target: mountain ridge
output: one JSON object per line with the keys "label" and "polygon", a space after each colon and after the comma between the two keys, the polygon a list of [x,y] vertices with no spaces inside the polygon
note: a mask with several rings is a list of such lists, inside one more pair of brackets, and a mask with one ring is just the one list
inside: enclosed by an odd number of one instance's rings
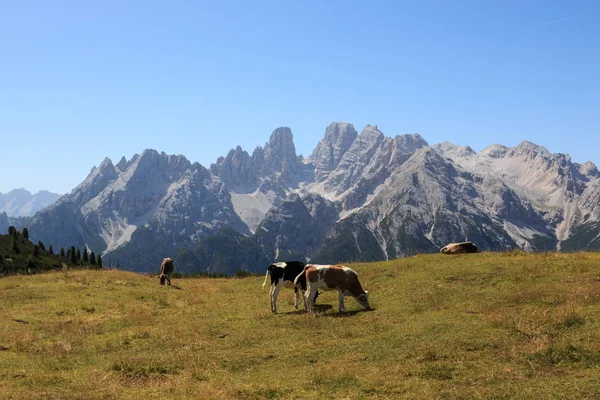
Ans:
{"label": "mountain ridge", "polygon": [[[437,250],[448,242],[473,239],[481,250],[501,250],[519,248],[532,251],[558,249],[566,242],[568,249],[600,247],[596,221],[600,221],[600,173],[593,162],[573,163],[569,155],[550,152],[544,147],[525,140],[513,148],[493,143],[478,153],[468,146],[460,146],[447,142],[431,145],[417,133],[386,137],[376,125],[367,125],[359,134],[350,123],[336,122],[329,125],[311,155],[304,159],[297,155],[291,129],[284,126],[273,130],[265,146],[257,146],[251,154],[238,145],[207,168],[180,155],[168,155],[149,148],[127,160],[124,156],[115,166],[108,157],[91,170],[87,178],[70,193],[34,217],[30,225],[32,236],[50,243],[85,246],[121,259],[135,270],[149,270],[154,260],[183,248],[192,249],[204,238],[218,233],[230,243],[236,243],[235,235],[242,234],[253,239],[256,249],[247,243],[245,248],[253,254],[266,254],[272,261],[291,255],[325,262],[382,260]],[[221,232],[224,227],[231,227],[233,231]],[[265,266],[256,266],[255,271],[262,271]]]}
{"label": "mountain ridge", "polygon": [[20,188],[18,189],[14,189],[6,193],[7,194],[0,193],[0,213],[5,212],[7,213],[8,217],[31,217],[38,211],[53,203],[61,197],[62,195],[45,190],[41,190],[35,193],[32,193],[25,189]]}

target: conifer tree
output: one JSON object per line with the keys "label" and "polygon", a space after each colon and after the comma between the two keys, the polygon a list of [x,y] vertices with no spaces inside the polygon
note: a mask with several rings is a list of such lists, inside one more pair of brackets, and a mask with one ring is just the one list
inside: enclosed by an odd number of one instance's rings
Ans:
{"label": "conifer tree", "polygon": [[38,246],[40,250],[45,251],[45,249],[46,251],[45,246],[41,240],[39,241],[38,242]]}
{"label": "conifer tree", "polygon": [[38,245],[34,245],[33,253],[33,257],[39,258],[39,249]]}
{"label": "conifer tree", "polygon": [[76,252],[74,246],[71,246],[70,251],[69,249],[70,254],[69,256],[70,262],[72,265],[76,265],[77,263],[77,257]]}
{"label": "conifer tree", "polygon": [[81,261],[81,253],[79,249],[77,249],[76,254],[76,259],[79,264]]}
{"label": "conifer tree", "polygon": [[99,254],[97,260],[97,264],[96,264],[98,268],[102,268],[102,259],[101,254]]}
{"label": "conifer tree", "polygon": [[49,250],[48,249],[49,254],[54,255],[54,253],[52,245],[50,245]]}
{"label": "conifer tree", "polygon": [[13,226],[9,226],[8,230],[8,234],[11,236],[15,237],[17,232],[15,227]]}
{"label": "conifer tree", "polygon": [[64,258],[65,256],[65,252],[63,247],[61,247],[60,252],[60,257]]}
{"label": "conifer tree", "polygon": [[13,236],[12,241],[11,249],[13,253],[18,254],[19,254],[20,251],[18,246],[16,237]]}
{"label": "conifer tree", "polygon": [[89,255],[87,249],[87,247],[84,247],[84,250],[82,256],[82,261],[83,265],[88,265],[89,261]]}
{"label": "conifer tree", "polygon": [[22,231],[22,235],[24,239],[28,240],[29,238],[29,233],[27,228],[25,226]]}
{"label": "conifer tree", "polygon": [[89,261],[91,265],[96,266],[96,258],[94,252],[92,251],[89,256]]}

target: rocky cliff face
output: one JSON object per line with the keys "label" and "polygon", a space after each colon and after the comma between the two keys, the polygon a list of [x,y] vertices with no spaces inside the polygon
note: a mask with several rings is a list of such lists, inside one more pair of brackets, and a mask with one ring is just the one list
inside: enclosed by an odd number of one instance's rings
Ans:
{"label": "rocky cliff face", "polygon": [[0,193],[0,213],[6,212],[9,217],[28,217],[32,216],[38,211],[55,202],[61,195],[44,190],[33,194],[24,189],[16,189],[4,194]]}

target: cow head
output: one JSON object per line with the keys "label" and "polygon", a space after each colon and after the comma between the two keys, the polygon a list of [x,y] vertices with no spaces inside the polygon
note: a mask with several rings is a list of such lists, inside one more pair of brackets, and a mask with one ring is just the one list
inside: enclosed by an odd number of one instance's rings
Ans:
{"label": "cow head", "polygon": [[368,291],[365,291],[355,298],[359,304],[363,306],[366,310],[370,310],[371,308],[369,304],[368,293]]}

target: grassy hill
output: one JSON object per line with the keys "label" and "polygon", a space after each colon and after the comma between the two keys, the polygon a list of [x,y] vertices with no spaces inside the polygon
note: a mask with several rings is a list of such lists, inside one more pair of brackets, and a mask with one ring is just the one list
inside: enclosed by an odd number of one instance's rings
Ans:
{"label": "grassy hill", "polygon": [[584,399],[600,398],[600,253],[563,254],[557,253],[529,254],[519,252],[451,256],[427,255],[378,263],[353,265],[370,295],[374,311],[364,313],[353,299],[345,299],[349,312],[337,315],[337,293],[328,292],[319,297],[320,317],[293,311],[293,290],[283,290],[279,296],[279,315],[270,314],[268,292],[260,290],[263,278],[174,280],[174,287],[161,287],[156,278],[113,270],[54,272],[30,276],[12,276],[0,279],[0,394],[1,399],[165,399],[229,398],[244,399],[283,398],[333,399],[352,398]]}

